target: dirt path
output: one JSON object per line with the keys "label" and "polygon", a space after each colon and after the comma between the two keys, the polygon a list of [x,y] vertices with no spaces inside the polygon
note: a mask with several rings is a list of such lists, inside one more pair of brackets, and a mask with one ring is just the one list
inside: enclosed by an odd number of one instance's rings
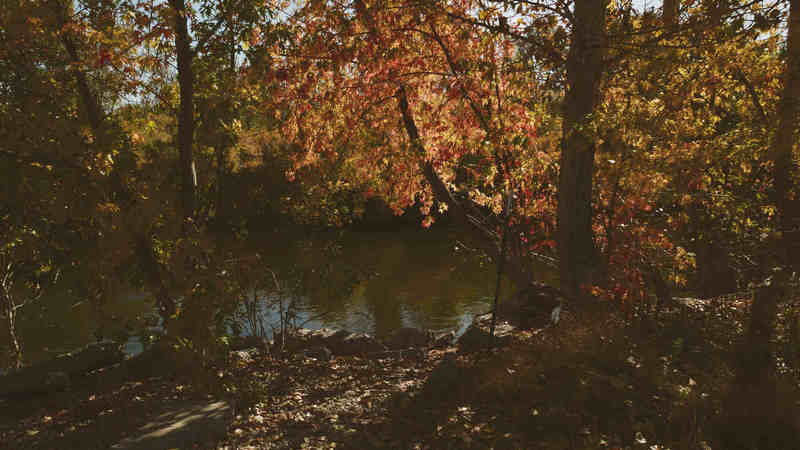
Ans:
{"label": "dirt path", "polygon": [[169,409],[147,422],[117,444],[112,446],[112,450],[157,450],[179,448],[198,448],[192,446],[216,442],[225,436],[233,417],[231,405],[225,401],[206,400],[206,401],[189,400],[177,404],[171,405]]}

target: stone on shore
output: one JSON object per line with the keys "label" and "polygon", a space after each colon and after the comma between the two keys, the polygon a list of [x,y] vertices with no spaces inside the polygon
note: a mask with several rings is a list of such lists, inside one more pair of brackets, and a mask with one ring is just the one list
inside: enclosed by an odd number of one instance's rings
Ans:
{"label": "stone on shore", "polygon": [[[475,321],[458,340],[458,345],[461,350],[468,351],[478,350],[489,346],[490,338],[490,323],[487,321]],[[499,346],[505,345],[511,341],[513,333],[517,328],[505,322],[497,322],[494,334],[494,345]]]}
{"label": "stone on shore", "polygon": [[426,347],[430,345],[433,341],[434,337],[432,332],[428,331],[427,332],[413,327],[402,327],[392,332],[386,341],[386,345],[391,349],[396,349],[396,350],[409,348]]}

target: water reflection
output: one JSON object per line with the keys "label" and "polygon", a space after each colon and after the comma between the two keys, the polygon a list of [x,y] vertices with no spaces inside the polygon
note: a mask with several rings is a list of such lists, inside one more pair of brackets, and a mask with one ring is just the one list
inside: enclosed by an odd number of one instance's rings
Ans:
{"label": "water reflection", "polygon": [[[268,263],[287,272],[293,271],[287,264],[305,268],[303,279],[293,293],[299,304],[301,322],[320,315],[324,318],[309,321],[306,327],[337,327],[384,336],[403,326],[437,329],[460,328],[471,319],[472,314],[486,311],[494,286],[494,270],[481,255],[459,248],[453,236],[446,231],[412,230],[392,233],[346,233],[333,239],[329,236],[319,236],[313,241],[297,242],[297,247],[276,258],[276,252],[267,257]],[[268,322],[275,322],[280,317],[274,309],[265,314]]]}
{"label": "water reflection", "polygon": [[[264,275],[260,299],[273,300],[282,299],[284,307],[293,302],[297,313],[295,322],[309,328],[334,327],[384,336],[403,326],[441,330],[448,329],[464,329],[473,315],[487,311],[494,291],[495,269],[483,256],[459,247],[453,234],[445,230],[408,230],[399,232],[336,232],[299,236],[270,234],[251,236],[246,246],[246,252],[261,254],[261,258],[251,269]],[[46,359],[56,353],[84,345],[95,340],[99,315],[106,314],[109,330],[102,330],[106,338],[124,332],[125,324],[154,313],[152,302],[142,293],[130,291],[111,301],[100,314],[86,302],[55,295],[25,313],[19,323],[26,359],[31,362]],[[259,314],[268,333],[279,321],[279,307],[275,305]],[[126,352],[137,353],[143,348],[137,337],[132,337],[126,344]],[[282,289],[280,296],[269,282],[273,271]]]}

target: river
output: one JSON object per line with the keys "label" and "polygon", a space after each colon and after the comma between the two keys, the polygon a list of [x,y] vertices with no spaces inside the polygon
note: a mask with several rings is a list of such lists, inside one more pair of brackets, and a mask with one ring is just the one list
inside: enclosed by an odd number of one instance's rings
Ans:
{"label": "river", "polygon": [[[256,316],[268,334],[279,324],[281,306],[274,301],[281,299],[284,310],[290,305],[295,313],[294,323],[309,328],[331,327],[384,336],[403,326],[462,332],[471,321],[473,315],[488,311],[494,294],[496,268],[488,259],[459,242],[453,233],[445,229],[413,229],[391,232],[366,232],[344,231],[319,233],[312,235],[266,234],[250,236],[246,246],[251,257],[256,251],[261,257],[248,268],[263,275],[262,283],[250,289],[249,298],[255,293],[261,308]],[[83,299],[55,293],[24,309],[18,324],[26,362],[35,362],[94,341],[100,337],[126,340],[125,351],[132,355],[142,350],[141,338],[126,332],[125,324],[140,324],[148,317],[154,319],[154,304],[146,293],[128,289],[99,309]],[[253,332],[243,313],[237,322],[243,335]],[[98,330],[98,316],[106,317],[104,330]],[[273,289],[276,280],[281,290]]]}

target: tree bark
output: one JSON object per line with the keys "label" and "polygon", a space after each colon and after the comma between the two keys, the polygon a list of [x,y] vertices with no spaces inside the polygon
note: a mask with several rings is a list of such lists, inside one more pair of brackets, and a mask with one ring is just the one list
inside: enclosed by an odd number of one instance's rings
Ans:
{"label": "tree bark", "polygon": [[574,15],[571,44],[566,63],[568,86],[564,103],[558,197],[558,238],[559,270],[562,290],[576,298],[581,286],[593,283],[593,267],[598,261],[592,230],[592,195],[595,146],[594,141],[586,129],[600,99],[600,87],[604,72],[606,14],[606,2],[595,0],[576,0],[574,4]]}
{"label": "tree bark", "polygon": [[784,295],[783,280],[777,275],[770,285],[758,288],[755,293],[751,310],[751,314],[747,337],[747,347],[742,354],[738,381],[740,385],[751,387],[763,382],[768,382],[772,371],[772,363],[771,340],[775,333],[775,324],[779,299]]}
{"label": "tree bark", "polygon": [[196,172],[193,157],[193,140],[195,124],[194,117],[193,90],[194,78],[192,64],[192,52],[190,44],[191,40],[188,30],[188,22],[186,5],[184,0],[169,0],[175,14],[175,21],[174,25],[180,99],[180,106],[178,120],[178,144],[182,177],[181,184],[181,199],[185,223],[194,219],[195,210]]}
{"label": "tree bark", "polygon": [[438,174],[430,161],[426,159],[426,152],[421,140],[418,128],[410,109],[405,89],[402,85],[397,92],[398,104],[403,120],[403,124],[413,149],[419,157],[423,176],[431,187],[433,194],[437,201],[446,204],[454,219],[470,231],[472,236],[483,251],[499,262],[499,258],[506,258],[506,268],[508,275],[519,287],[526,287],[531,281],[531,274],[527,268],[524,259],[525,255],[503,252],[501,235],[494,229],[501,222],[492,220],[481,213],[480,208],[468,199],[458,198],[450,190]]}
{"label": "tree bark", "polygon": [[798,240],[797,230],[800,226],[800,203],[797,198],[797,189],[792,181],[797,169],[793,156],[793,151],[796,142],[800,96],[800,0],[791,0],[788,24],[786,54],[787,58],[784,75],[782,97],[778,107],[778,123],[772,153],[774,180],[774,201],[777,208],[778,221],[781,234],[781,253],[779,257],[781,263],[791,267],[797,268],[800,262],[796,253],[790,250],[797,248]]}
{"label": "tree bark", "polygon": [[4,310],[5,310],[9,340],[11,345],[11,364],[13,368],[18,369],[22,367],[22,349],[16,331],[16,305],[11,288],[13,273],[7,272],[3,273],[2,286],[0,286],[0,296],[2,296]]}
{"label": "tree bark", "polygon": [[791,232],[797,221],[799,212],[795,211],[793,207],[794,186],[792,177],[795,169],[792,158],[797,120],[797,102],[800,95],[800,26],[800,0],[791,0],[787,39],[786,62],[782,95],[778,108],[778,122],[771,155],[773,166],[774,183],[773,190],[774,202],[778,211],[778,230],[782,232],[771,245],[778,268],[773,272],[771,282],[757,291],[753,302],[745,352],[738,376],[740,385],[747,387],[755,386],[768,381],[773,369],[770,341],[775,332],[775,327],[778,304],[786,294],[789,270],[797,262],[793,260],[790,250],[795,243]]}
{"label": "tree bark", "polygon": [[721,25],[724,16],[728,13],[729,7],[729,0],[712,0],[708,6],[709,22],[709,27],[717,27]]}
{"label": "tree bark", "polygon": [[662,15],[665,28],[669,31],[676,31],[677,29],[679,8],[679,0],[664,0],[663,2]]}

